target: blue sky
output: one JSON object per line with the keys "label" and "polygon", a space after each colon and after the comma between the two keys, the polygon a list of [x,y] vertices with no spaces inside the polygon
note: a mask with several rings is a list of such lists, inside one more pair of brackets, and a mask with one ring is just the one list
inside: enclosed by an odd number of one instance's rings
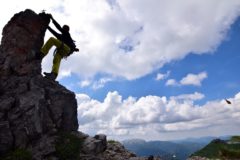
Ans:
{"label": "blue sky", "polygon": [[[240,0],[234,0],[229,1],[223,0],[187,0],[183,1],[175,0],[64,0],[43,0],[39,2],[10,0],[0,7],[1,17],[0,28],[2,28],[15,13],[30,8],[38,13],[43,9],[52,14],[60,24],[69,24],[70,32],[80,51],[67,59],[61,62],[60,72],[57,80],[63,85],[75,92],[78,103],[78,110],[79,130],[92,135],[99,133],[107,134],[108,138],[119,139],[140,138],[150,140],[159,140],[180,139],[188,137],[215,136],[238,134],[240,129],[240,77],[238,70],[240,63]],[[42,62],[42,71],[50,71],[52,64],[52,52]],[[52,35],[47,30],[45,41]],[[227,104],[223,99],[228,98],[233,104]],[[10,5],[13,9],[9,10]]]}

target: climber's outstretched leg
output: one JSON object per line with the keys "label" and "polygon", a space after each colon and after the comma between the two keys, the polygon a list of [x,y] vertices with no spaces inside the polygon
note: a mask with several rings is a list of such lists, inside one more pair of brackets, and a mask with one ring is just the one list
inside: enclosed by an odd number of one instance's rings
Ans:
{"label": "climber's outstretched leg", "polygon": [[46,77],[47,78],[53,80],[55,80],[57,78],[60,65],[60,64],[62,57],[60,54],[61,54],[59,49],[57,49],[57,51],[55,55],[54,56],[53,60],[53,64],[51,73],[48,73],[44,72],[44,73]]}
{"label": "climber's outstretched leg", "polygon": [[50,49],[54,46],[56,46],[56,53],[54,54],[52,70],[51,73],[48,73],[44,72],[46,78],[53,80],[55,80],[58,74],[60,65],[61,59],[70,52],[70,48],[65,44],[59,40],[55,38],[51,37],[44,45],[41,50],[41,56],[42,58],[47,55]]}
{"label": "climber's outstretched leg", "polygon": [[41,49],[41,51],[43,55],[43,57],[47,55],[50,49],[54,46],[57,46],[55,47],[60,48],[62,43],[61,41],[53,37],[50,37],[47,41],[43,46]]}

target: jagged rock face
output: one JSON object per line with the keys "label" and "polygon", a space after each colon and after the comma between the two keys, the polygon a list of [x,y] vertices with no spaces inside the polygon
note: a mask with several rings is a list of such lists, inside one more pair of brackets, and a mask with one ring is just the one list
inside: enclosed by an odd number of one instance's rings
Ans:
{"label": "jagged rock face", "polygon": [[36,54],[40,51],[41,46],[43,45],[44,35],[50,20],[45,14],[37,14],[30,10],[26,10],[15,15],[14,16],[3,29],[2,38],[0,49],[0,155],[4,154],[10,150],[16,148],[26,148],[32,151],[34,157],[32,158],[41,160],[55,152],[55,147],[54,145],[57,131],[77,131],[78,126],[77,115],[77,104],[74,93],[68,90],[56,82],[44,78],[41,74],[41,61],[35,58]]}
{"label": "jagged rock face", "polygon": [[41,72],[41,63],[36,61],[34,56],[36,52],[39,52],[39,50],[43,44],[44,37],[46,29],[50,20],[42,14],[38,15],[34,13],[34,12],[30,10],[26,10],[26,11],[15,14],[13,17],[4,28],[2,33],[0,61],[1,68],[0,72],[1,78],[2,76],[20,75],[18,76],[27,75],[39,75]]}

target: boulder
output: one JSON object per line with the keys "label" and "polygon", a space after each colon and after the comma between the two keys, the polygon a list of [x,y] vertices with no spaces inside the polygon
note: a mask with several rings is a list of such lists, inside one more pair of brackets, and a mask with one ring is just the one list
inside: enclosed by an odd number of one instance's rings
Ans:
{"label": "boulder", "polygon": [[107,147],[107,142],[106,135],[100,134],[101,135],[96,135],[93,137],[87,137],[84,141],[83,147],[82,150],[84,154],[89,154],[93,155],[92,154],[96,155],[105,151]]}

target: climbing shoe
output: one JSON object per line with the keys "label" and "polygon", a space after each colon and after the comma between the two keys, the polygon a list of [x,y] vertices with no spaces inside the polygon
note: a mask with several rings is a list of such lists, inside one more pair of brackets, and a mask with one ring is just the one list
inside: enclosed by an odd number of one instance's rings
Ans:
{"label": "climbing shoe", "polygon": [[57,78],[57,74],[52,72],[50,73],[48,73],[44,72],[44,74],[47,79],[54,80]]}

